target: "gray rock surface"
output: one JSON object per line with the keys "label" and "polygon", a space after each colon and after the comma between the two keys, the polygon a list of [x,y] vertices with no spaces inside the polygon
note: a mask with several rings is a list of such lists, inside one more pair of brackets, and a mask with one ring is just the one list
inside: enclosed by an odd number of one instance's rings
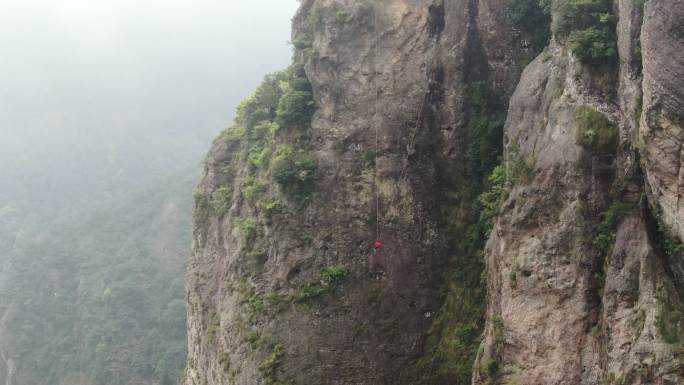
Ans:
{"label": "gray rock surface", "polygon": [[[641,13],[635,2],[617,1],[619,65],[617,81],[606,89],[604,72],[583,67],[556,39],[546,51],[526,68],[510,103],[506,129],[508,162],[518,154],[532,166],[532,173],[511,188],[487,247],[489,305],[484,343],[474,371],[474,384],[676,384],[683,383],[680,333],[681,317],[680,282],[672,272],[681,264],[681,255],[666,255],[658,219],[682,236],[678,222],[677,193],[680,146],[681,98],[682,43],[681,2],[646,2],[644,28],[641,32]],[[586,105],[603,114],[618,127],[620,140],[615,154],[598,154],[578,144],[576,109]],[[619,218],[607,256],[597,245],[597,236],[601,235],[601,221],[617,204],[629,202],[626,216]],[[644,56],[643,73],[644,114],[641,118],[641,74],[637,46]],[[640,154],[643,162],[643,177],[637,161]],[[657,219],[649,217],[654,210],[660,215]]]}
{"label": "gray rock surface", "polygon": [[640,138],[642,146],[642,156],[650,193],[665,224],[680,238],[684,238],[684,204],[681,200],[683,179],[681,164],[682,158],[682,145],[684,139],[684,54],[684,3],[676,0],[650,1],[646,4],[641,38],[643,61],[643,111],[640,124]]}
{"label": "gray rock surface", "polygon": [[[479,47],[469,47],[468,30],[471,16],[467,2],[450,2],[445,10],[436,1],[304,1],[294,21],[294,37],[307,32],[311,15],[322,18],[313,31],[313,53],[297,52],[296,61],[306,64],[306,73],[313,87],[317,109],[309,133],[319,172],[314,199],[303,209],[287,204],[286,213],[268,224],[259,222],[257,246],[266,254],[260,271],[248,269],[244,257],[256,247],[243,242],[235,227],[236,219],[256,217],[250,206],[237,198],[226,217],[212,213],[196,220],[194,251],[188,267],[189,357],[185,384],[317,383],[322,384],[413,384],[419,381],[416,362],[424,354],[424,339],[436,312],[447,259],[445,237],[435,222],[439,202],[435,164],[457,157],[461,133],[465,70],[476,65],[464,53],[467,49],[484,56]],[[351,271],[346,283],[324,299],[308,305],[289,299],[284,310],[251,320],[245,305],[245,291],[291,298],[308,282],[315,282],[322,267],[342,264]],[[246,167],[234,148],[218,137],[208,155],[207,172],[197,191],[208,198],[218,189],[220,169],[234,163],[240,171]],[[280,344],[284,352],[271,379],[259,368]],[[385,246],[373,253],[375,234],[376,190],[379,198],[379,236]],[[363,155],[376,154],[374,167],[364,166]],[[512,60],[502,47],[497,47],[497,60]],[[512,88],[514,81],[501,75],[502,87]],[[258,334],[259,344],[247,341]],[[224,371],[221,359],[232,364]],[[489,29],[492,41],[497,29]],[[234,184],[239,191],[241,177]],[[250,287],[240,292],[239,285]]]}
{"label": "gray rock surface", "polygon": [[[499,215],[486,247],[487,307],[483,339],[473,370],[473,384],[541,385],[562,384],[682,384],[682,263],[677,240],[661,228],[671,228],[673,235],[684,236],[679,198],[684,90],[683,3],[677,0],[647,1],[643,21],[641,8],[632,0],[615,1],[619,65],[609,70],[592,69],[580,62],[557,37],[520,75],[528,49],[506,20],[506,2],[494,0],[418,1],[304,0],[293,24],[293,39],[311,32],[312,48],[297,50],[294,62],[304,64],[317,106],[307,137],[319,168],[313,198],[304,206],[282,199],[282,213],[268,220],[242,195],[248,167],[239,143],[218,137],[208,155],[206,173],[197,190],[198,203],[213,198],[221,188],[225,168],[235,169],[232,205],[225,215],[197,204],[193,253],[188,266],[189,357],[185,385],[250,384],[460,384],[457,379],[435,380],[418,367],[435,328],[448,327],[465,314],[438,312],[445,297],[452,304],[464,299],[449,297],[445,272],[461,267],[448,246],[470,235],[449,233],[442,210],[453,186],[444,187],[444,170],[458,170],[465,158],[469,109],[468,87],[482,81],[509,105],[504,137],[506,167],[525,165],[526,172],[508,180]],[[590,108],[618,128],[618,147],[606,153],[584,147],[578,139],[578,108]],[[344,282],[311,303],[296,300],[308,283],[321,284],[320,269],[338,265],[350,270]],[[247,240],[239,226],[253,220],[255,236]],[[606,231],[605,220],[616,207],[623,209]],[[298,141],[293,133],[277,136],[280,145]],[[611,243],[605,251],[598,246],[597,235],[605,235]],[[271,183],[266,193],[280,199],[283,191]],[[377,236],[385,243],[379,252],[371,250]],[[471,183],[457,174],[457,184]]]}

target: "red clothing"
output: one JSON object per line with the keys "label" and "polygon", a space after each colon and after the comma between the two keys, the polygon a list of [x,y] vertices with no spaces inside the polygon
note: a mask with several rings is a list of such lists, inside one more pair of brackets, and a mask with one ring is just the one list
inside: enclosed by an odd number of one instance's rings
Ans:
{"label": "red clothing", "polygon": [[382,242],[380,240],[376,240],[374,244],[374,248],[377,250],[381,248],[382,246]]}

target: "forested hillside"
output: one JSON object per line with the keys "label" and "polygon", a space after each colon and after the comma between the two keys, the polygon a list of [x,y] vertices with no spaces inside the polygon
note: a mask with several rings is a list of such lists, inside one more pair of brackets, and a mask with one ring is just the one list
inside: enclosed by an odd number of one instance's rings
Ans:
{"label": "forested hillside", "polygon": [[[64,140],[51,140],[52,147],[33,154],[10,148],[6,141],[3,163],[16,166],[2,172],[2,206],[0,210],[0,313],[0,350],[3,356],[0,374],[14,384],[175,384],[180,376],[185,352],[185,307],[183,301],[183,272],[190,241],[190,194],[201,166],[199,159],[199,141],[187,136],[176,143],[161,143],[150,151],[149,142],[131,143],[108,141],[108,156],[96,142],[89,142],[92,153],[79,148],[69,153]],[[45,157],[45,152],[54,154],[55,158]]]}
{"label": "forested hillside", "polygon": [[70,1],[26,0],[2,3],[0,15],[0,46],[4,48],[0,65],[0,287],[0,383],[7,385],[173,385],[180,383],[186,348],[184,290],[185,262],[191,248],[191,194],[202,170],[207,145],[230,119],[237,104],[267,73],[286,65],[292,53],[288,41],[289,19],[298,5],[295,0],[168,1],[156,0]]}

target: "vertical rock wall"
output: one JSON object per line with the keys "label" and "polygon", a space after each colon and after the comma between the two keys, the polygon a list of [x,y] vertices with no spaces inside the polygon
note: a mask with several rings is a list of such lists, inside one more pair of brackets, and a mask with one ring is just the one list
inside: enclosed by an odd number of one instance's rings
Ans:
{"label": "vertical rock wall", "polygon": [[[676,384],[684,382],[681,352],[681,281],[677,275],[682,256],[672,235],[681,234],[677,218],[676,197],[678,154],[677,127],[682,117],[680,80],[675,78],[682,68],[682,29],[680,4],[648,1],[643,11],[635,1],[616,1],[618,64],[609,68],[594,68],[581,63],[557,36],[545,52],[526,68],[510,104],[506,129],[507,160],[509,165],[521,156],[531,167],[530,173],[512,186],[487,247],[489,306],[485,340],[474,371],[474,384]],[[588,108],[603,115],[618,129],[619,142],[611,151],[598,151],[582,142],[580,111]]]}
{"label": "vertical rock wall", "polygon": [[[509,24],[508,2],[500,0],[304,0],[293,24],[296,66],[301,66],[312,89],[316,110],[310,123],[296,129],[280,127],[277,119],[268,122],[274,152],[252,157],[249,149],[255,139],[239,123],[216,140],[208,154],[206,173],[196,192],[194,246],[188,269],[189,354],[185,385],[244,384],[466,384],[501,384],[677,384],[682,382],[682,254],[678,199],[682,114],[682,5],[674,0],[640,2],[625,0],[614,1],[617,64],[601,68],[588,66],[571,53],[566,39],[558,36],[519,74],[532,51],[522,32]],[[312,194],[303,201],[293,200],[274,172],[273,159],[286,147],[317,164]],[[490,184],[482,174],[496,165],[503,144],[506,180],[497,217],[484,253],[479,193]],[[609,130],[607,142],[596,146],[594,128],[587,121]],[[496,117],[506,113],[505,130],[499,131]],[[554,1],[551,8],[556,19],[562,2]],[[372,250],[377,237],[384,243],[379,251]],[[486,285],[479,277],[486,261]],[[480,334],[484,337],[473,366]]]}
{"label": "vertical rock wall", "polygon": [[[304,1],[294,21],[295,63],[303,64],[315,98],[316,111],[307,134],[308,148],[318,165],[314,194],[304,206],[290,200],[276,183],[270,183],[267,193],[280,202],[281,212],[269,220],[243,196],[248,165],[240,152],[245,143],[227,141],[224,135],[216,140],[208,156],[206,174],[196,193],[195,244],[188,270],[189,357],[185,384],[246,383],[413,384],[423,381],[430,365],[419,368],[417,363],[425,354],[425,340],[445,297],[445,277],[453,262],[452,239],[463,235],[447,233],[442,212],[444,197],[444,165],[458,164],[463,158],[467,103],[464,99],[468,82],[485,81],[504,95],[512,92],[518,71],[518,50],[505,44],[513,39],[496,2],[458,1],[308,1]],[[343,282],[312,301],[301,301],[303,291],[321,282],[321,270],[331,267],[343,267],[349,271]],[[226,213],[201,209],[221,191],[232,191],[231,206]],[[223,171],[228,165],[237,171],[229,190],[224,188]],[[298,143],[292,133],[280,131],[276,140],[279,145]],[[240,232],[240,224],[254,223],[254,238],[247,241]],[[253,315],[254,303],[263,301],[265,310]],[[372,245],[377,236],[384,246],[375,253]],[[278,306],[267,299],[278,298]],[[249,259],[258,256],[256,265]]]}

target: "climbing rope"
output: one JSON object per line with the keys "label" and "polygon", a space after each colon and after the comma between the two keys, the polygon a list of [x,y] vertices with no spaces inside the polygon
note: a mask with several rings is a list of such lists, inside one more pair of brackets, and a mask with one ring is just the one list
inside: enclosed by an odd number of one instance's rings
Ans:
{"label": "climbing rope", "polygon": [[378,119],[379,115],[378,111],[379,97],[378,70],[377,65],[378,47],[377,47],[379,40],[377,29],[377,6],[375,6],[373,10],[374,22],[373,20],[374,48],[373,62],[374,82],[375,93],[374,114],[375,139],[374,160],[374,186],[376,217],[375,215],[376,229],[376,237],[375,248],[378,249],[381,247],[380,238],[380,211],[378,177],[378,163],[377,165],[379,146],[379,121]]}
{"label": "climbing rope", "polygon": [[[381,240],[381,235],[384,229],[384,222],[381,221],[379,196],[378,177],[378,168],[377,163],[379,148],[379,121],[384,122],[384,119],[379,111],[379,97],[378,70],[377,66],[378,60],[378,48],[379,36],[377,28],[378,23],[377,10],[377,6],[373,10],[373,32],[374,38],[373,51],[374,49],[373,60],[374,86],[375,90],[374,117],[375,132],[374,171],[374,184],[376,220],[376,240],[374,246],[377,251],[382,245]],[[415,144],[418,129],[420,128],[429,94],[430,85],[430,77],[426,72],[426,77],[428,80],[428,88],[424,93],[421,102],[417,105],[417,110],[413,115],[416,119],[411,129],[407,145],[407,152],[412,151]],[[399,183],[405,178],[408,168],[408,157],[396,182]],[[426,66],[428,72],[430,66]]]}

